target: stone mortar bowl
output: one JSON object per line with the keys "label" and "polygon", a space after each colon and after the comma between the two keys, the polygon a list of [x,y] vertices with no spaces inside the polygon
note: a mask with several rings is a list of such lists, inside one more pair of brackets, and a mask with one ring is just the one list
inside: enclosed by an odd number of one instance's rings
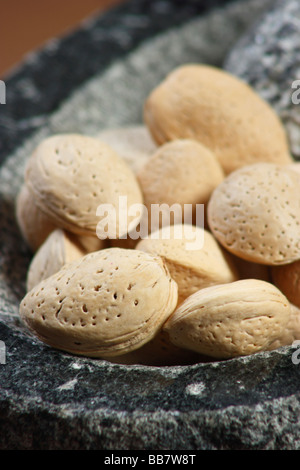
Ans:
{"label": "stone mortar bowl", "polygon": [[95,135],[104,128],[142,123],[143,101],[151,90],[175,66],[188,62],[200,62],[222,66],[225,57],[238,39],[270,3],[258,0],[222,1],[207,1],[133,0],[103,15],[94,17],[68,36],[50,41],[42,50],[30,54],[21,66],[6,79],[6,104],[0,107],[0,207],[1,233],[0,254],[0,449],[98,449],[113,450],[278,449],[294,449],[299,447],[299,367],[293,358],[297,352],[292,346],[233,360],[172,367],[129,366],[114,364],[101,360],[73,356],[50,348],[35,338],[21,325],[18,315],[19,303],[25,292],[26,273],[32,255],[21,236],[14,217],[15,198],[22,183],[26,160],[38,142],[48,135],[59,132],[76,132]]}

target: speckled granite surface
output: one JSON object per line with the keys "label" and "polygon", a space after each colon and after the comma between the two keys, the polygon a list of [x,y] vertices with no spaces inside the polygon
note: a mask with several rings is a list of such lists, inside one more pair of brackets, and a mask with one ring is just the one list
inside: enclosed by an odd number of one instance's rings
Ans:
{"label": "speckled granite surface", "polygon": [[296,159],[300,161],[300,109],[299,102],[294,103],[291,96],[296,92],[295,98],[299,98],[299,84],[292,87],[294,81],[299,80],[300,70],[300,2],[296,0],[277,0],[269,11],[241,38],[230,52],[225,61],[224,68],[245,80],[256,89],[259,94],[270,103],[280,116],[286,127],[293,155]]}
{"label": "speckled granite surface", "polygon": [[[122,366],[109,364],[104,361],[73,357],[42,346],[26,335],[14,332],[7,327],[2,327],[1,334],[7,344],[7,366],[2,365],[0,405],[1,447],[51,449],[143,449],[147,450],[238,449],[253,449],[294,448],[299,447],[299,388],[300,368],[292,363],[290,349],[221,363],[178,367],[162,367]],[[9,365],[15,364],[14,371]]]}
{"label": "speckled granite surface", "polygon": [[21,238],[14,217],[14,201],[23,179],[24,165],[29,154],[43,137],[54,132],[81,132],[94,135],[105,127],[141,122],[142,101],[161,78],[175,66],[188,61],[206,62],[220,66],[237,40],[270,3],[258,0],[198,2],[154,1],[134,0],[102,17],[93,19],[68,38],[53,41],[39,53],[33,55],[7,82],[7,105],[0,108],[0,159],[0,206],[1,222],[0,265],[0,341],[5,342],[6,362],[0,364],[0,449],[149,449],[153,450],[238,449],[299,449],[299,365],[293,363],[292,356],[295,350],[291,347],[234,360],[180,367],[121,366],[103,361],[77,357],[53,350],[29,335],[18,320],[18,305],[25,291],[25,277],[31,254]]}

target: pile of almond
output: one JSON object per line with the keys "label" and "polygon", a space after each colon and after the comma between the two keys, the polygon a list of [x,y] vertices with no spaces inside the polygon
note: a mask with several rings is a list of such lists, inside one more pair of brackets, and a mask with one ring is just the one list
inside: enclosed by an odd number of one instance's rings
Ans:
{"label": "pile of almond", "polygon": [[[152,92],[144,104],[144,125],[102,130],[97,136],[61,134],[48,137],[40,143],[28,160],[23,184],[16,202],[16,217],[23,236],[34,254],[27,275],[27,293],[20,305],[20,317],[33,334],[50,346],[67,352],[125,364],[172,365],[226,359],[274,349],[291,344],[300,337],[300,173],[291,156],[284,128],[274,111],[246,83],[222,70],[201,64],[188,64],[175,69]],[[189,211],[189,223],[174,216],[167,224],[162,216],[156,226],[151,223],[156,205],[168,207],[178,206]],[[203,223],[199,224],[195,208],[204,204]],[[98,208],[107,208],[106,225],[99,222],[104,213]],[[201,239],[203,243],[188,250],[187,245]],[[131,210],[142,206],[147,209],[146,213]]]}

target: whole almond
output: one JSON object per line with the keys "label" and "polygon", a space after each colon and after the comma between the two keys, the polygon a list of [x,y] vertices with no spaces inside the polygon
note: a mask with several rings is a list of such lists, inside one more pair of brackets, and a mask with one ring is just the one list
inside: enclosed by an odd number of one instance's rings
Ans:
{"label": "whole almond", "polygon": [[210,233],[202,228],[189,225],[183,225],[177,224],[170,227],[165,227],[155,232],[151,233],[149,237],[142,240],[137,244],[136,249],[144,251],[153,255],[160,256],[165,262],[168,267],[171,276],[176,282],[178,286],[178,303],[180,303],[198,290],[211,285],[232,282],[238,279],[235,269],[229,258]]}
{"label": "whole almond", "polygon": [[[179,139],[167,143],[158,148],[156,152],[152,155],[138,173],[137,176],[139,182],[144,196],[144,203],[147,209],[150,223],[152,211],[151,204],[166,204],[170,206],[177,203],[183,210],[185,205],[190,204],[190,213],[183,214],[190,217],[190,223],[196,223],[196,204],[207,204],[213,190],[223,181],[224,177],[223,171],[213,152],[198,142],[190,139]],[[176,222],[182,222],[182,211],[178,211],[180,220]],[[160,228],[159,223],[156,229]]]}
{"label": "whole almond", "polygon": [[41,245],[52,231],[56,229],[56,225],[35,203],[34,197],[26,185],[23,184],[18,195],[16,202],[16,219],[22,235],[24,239],[32,251],[35,252]]}
{"label": "whole almond", "polygon": [[65,264],[84,256],[86,252],[79,243],[75,236],[61,229],[55,229],[47,238],[37,251],[34,256],[30,264],[27,275],[27,291],[29,291],[35,287],[38,283],[59,271]]}
{"label": "whole almond", "polygon": [[267,161],[282,164],[289,164],[292,160],[289,151],[287,138],[283,125],[274,111],[253,89],[240,79],[218,68],[200,64],[186,64],[175,69],[153,90],[145,102],[144,113],[144,120],[156,142],[160,145],[173,139],[188,138],[198,140],[213,151],[227,174],[240,167],[260,161]]}
{"label": "whole almond", "polygon": [[270,345],[284,333],[290,317],[290,304],[284,295],[271,283],[259,280],[246,279],[237,281],[229,284],[212,286],[201,290],[189,297],[174,313],[165,323],[164,330],[168,332],[170,340],[179,347],[188,348],[201,354],[221,359],[247,355],[268,349]]}
{"label": "whole almond", "polygon": [[211,231],[219,242],[229,251],[239,257],[252,262],[270,265],[283,265],[300,259],[300,230],[299,209],[300,205],[299,186],[299,176],[294,172],[284,167],[269,163],[258,163],[237,170],[228,176],[213,192],[208,205],[208,221]]}
{"label": "whole almond", "polygon": [[117,152],[119,156],[123,158],[136,174],[142,166],[146,163],[149,158],[156,150],[157,146],[153,140],[149,131],[145,125],[135,125],[131,126],[116,128],[110,128],[104,129],[97,134],[97,138],[106,143]]}
{"label": "whole almond", "polygon": [[113,357],[133,351],[152,339],[158,332],[165,321],[175,309],[177,302],[177,285],[171,278],[164,262],[159,258],[137,250],[124,250],[117,248],[111,248],[91,253],[65,266],[56,274],[42,281],[27,294],[20,304],[20,317],[39,338],[52,347],[76,354],[97,357]]}
{"label": "whole almond", "polygon": [[127,208],[134,204],[142,204],[143,200],[139,185],[133,172],[122,158],[106,144],[93,137],[74,134],[63,134],[49,137],[41,142],[27,163],[26,174],[26,183],[32,193],[39,208],[51,218],[56,225],[69,231],[82,235],[95,236],[102,214],[97,215],[98,207],[105,204],[112,206],[115,211],[116,220],[110,212],[113,222],[113,228],[99,234],[103,237],[118,237],[124,235],[132,224],[137,225],[136,216],[130,216],[127,210],[125,225],[120,226],[120,196],[126,197]]}
{"label": "whole almond", "polygon": [[[23,184],[16,200],[16,218],[23,237],[34,254],[38,250],[52,232],[59,228],[36,204],[34,196],[25,184]],[[82,247],[84,254],[102,249],[106,246],[106,242],[98,238],[96,234],[88,236],[86,235],[74,235],[74,241],[77,237],[77,241]],[[68,235],[70,238],[71,234]]]}

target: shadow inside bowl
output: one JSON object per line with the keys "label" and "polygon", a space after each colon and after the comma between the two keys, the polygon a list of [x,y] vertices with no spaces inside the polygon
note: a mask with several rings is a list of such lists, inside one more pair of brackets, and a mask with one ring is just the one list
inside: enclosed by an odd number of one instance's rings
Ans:
{"label": "shadow inside bowl", "polygon": [[[6,298],[12,298],[14,303],[19,303],[26,293],[26,279],[28,267],[31,260],[32,254],[29,248],[23,238],[17,223],[15,216],[15,200],[0,194],[1,231],[0,260],[0,268],[2,275],[1,291],[0,294]],[[0,312],[8,314],[11,312]]]}

